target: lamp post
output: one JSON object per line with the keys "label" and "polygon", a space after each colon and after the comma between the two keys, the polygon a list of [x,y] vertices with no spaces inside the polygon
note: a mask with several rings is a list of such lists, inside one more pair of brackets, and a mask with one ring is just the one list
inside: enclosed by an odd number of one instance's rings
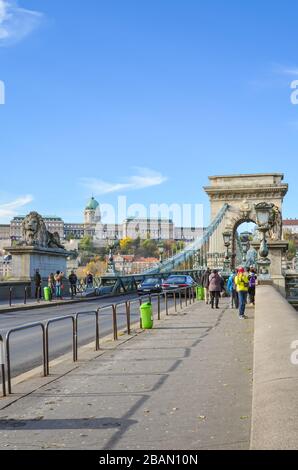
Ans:
{"label": "lamp post", "polygon": [[220,265],[220,254],[219,252],[215,252],[214,254],[215,258],[215,268],[218,269]]}
{"label": "lamp post", "polygon": [[114,259],[114,251],[119,245],[119,241],[116,235],[115,235],[114,239],[108,242],[109,254],[108,260],[107,273],[109,274],[116,275],[116,271]]}
{"label": "lamp post", "polygon": [[240,241],[242,246],[243,254],[243,264],[245,265],[247,261],[247,254],[250,244],[249,239],[250,241],[250,236],[253,235],[249,232],[244,232],[240,234]]}
{"label": "lamp post", "polygon": [[228,270],[230,267],[230,257],[229,248],[231,244],[232,237],[232,233],[229,231],[225,231],[224,233],[223,231],[223,236],[224,244],[226,248],[226,254],[224,264],[224,271],[228,271]]}
{"label": "lamp post", "polygon": [[194,254],[194,262],[193,269],[198,270],[199,268],[199,251],[195,251]]}
{"label": "lamp post", "polygon": [[162,243],[159,243],[159,244],[158,248],[160,257],[159,261],[161,265],[163,262],[164,248]]}
{"label": "lamp post", "polygon": [[294,260],[294,269],[297,273],[298,271],[298,251],[296,251],[296,254]]}
{"label": "lamp post", "polygon": [[259,273],[264,280],[270,278],[269,269],[271,262],[268,257],[269,253],[269,250],[266,237],[266,233],[270,229],[269,222],[272,210],[275,205],[264,202],[255,205],[256,216],[258,228],[262,235],[262,238],[259,250],[259,259],[257,263],[259,268]]}

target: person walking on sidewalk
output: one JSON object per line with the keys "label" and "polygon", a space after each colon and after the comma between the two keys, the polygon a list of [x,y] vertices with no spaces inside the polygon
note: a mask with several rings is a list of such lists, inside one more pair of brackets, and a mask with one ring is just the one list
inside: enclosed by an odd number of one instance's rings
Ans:
{"label": "person walking on sidewalk", "polygon": [[211,298],[211,308],[213,309],[215,304],[215,308],[218,309],[219,307],[219,302],[220,296],[222,289],[222,279],[219,274],[217,270],[213,270],[209,278],[209,290]]}
{"label": "person walking on sidewalk", "polygon": [[35,287],[35,298],[39,300],[41,299],[41,287],[42,281],[41,276],[38,268],[35,273],[34,279]]}
{"label": "person walking on sidewalk", "polygon": [[245,311],[249,286],[249,280],[248,275],[244,268],[242,267],[238,269],[238,273],[236,277],[235,278],[235,284],[237,288],[238,295],[239,301],[239,318],[242,319],[246,318],[245,313]]}
{"label": "person walking on sidewalk", "polygon": [[210,269],[207,266],[207,270],[204,273],[202,277],[202,285],[204,289],[204,299],[206,304],[209,304],[210,297],[209,292],[209,280],[211,273]]}
{"label": "person walking on sidewalk", "polygon": [[238,309],[239,307],[238,295],[237,290],[235,283],[235,278],[237,274],[236,270],[234,270],[229,277],[227,283],[227,289],[230,295],[230,308],[233,309],[233,308]]}

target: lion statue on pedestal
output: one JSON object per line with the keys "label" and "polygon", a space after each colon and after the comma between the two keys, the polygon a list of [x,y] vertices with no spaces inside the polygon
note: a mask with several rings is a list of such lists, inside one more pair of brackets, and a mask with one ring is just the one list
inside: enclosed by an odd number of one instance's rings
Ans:
{"label": "lion statue on pedestal", "polygon": [[270,228],[269,232],[269,236],[271,240],[281,240],[282,238],[282,215],[280,210],[278,206],[274,205],[273,206],[269,221]]}
{"label": "lion statue on pedestal", "polygon": [[22,223],[22,238],[21,245],[33,246],[37,246],[47,248],[55,248],[64,249],[60,242],[60,237],[57,232],[53,233],[49,232],[46,227],[45,223],[41,215],[36,212],[32,212],[26,216]]}

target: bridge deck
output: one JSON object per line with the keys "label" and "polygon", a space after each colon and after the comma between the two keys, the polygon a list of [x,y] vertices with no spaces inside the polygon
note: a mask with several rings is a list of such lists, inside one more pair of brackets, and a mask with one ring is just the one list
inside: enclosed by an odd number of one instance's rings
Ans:
{"label": "bridge deck", "polygon": [[235,310],[228,309],[226,300],[222,298],[220,310],[212,310],[202,302],[193,305],[155,324],[156,329],[133,336],[128,342],[125,336],[116,349],[107,344],[102,355],[80,363],[67,374],[52,376],[52,382],[41,378],[29,381],[36,391],[28,395],[29,382],[14,387],[15,396],[0,401],[0,449],[192,449],[249,449],[251,411],[253,310],[248,310],[249,320],[240,321]]}

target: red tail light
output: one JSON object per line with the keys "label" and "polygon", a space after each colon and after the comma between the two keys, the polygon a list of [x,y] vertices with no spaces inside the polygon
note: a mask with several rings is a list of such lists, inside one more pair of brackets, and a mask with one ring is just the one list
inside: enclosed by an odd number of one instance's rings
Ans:
{"label": "red tail light", "polygon": [[162,284],[162,287],[169,287],[169,284]]}
{"label": "red tail light", "polygon": [[188,287],[188,284],[181,284],[178,286],[182,288],[183,287]]}

